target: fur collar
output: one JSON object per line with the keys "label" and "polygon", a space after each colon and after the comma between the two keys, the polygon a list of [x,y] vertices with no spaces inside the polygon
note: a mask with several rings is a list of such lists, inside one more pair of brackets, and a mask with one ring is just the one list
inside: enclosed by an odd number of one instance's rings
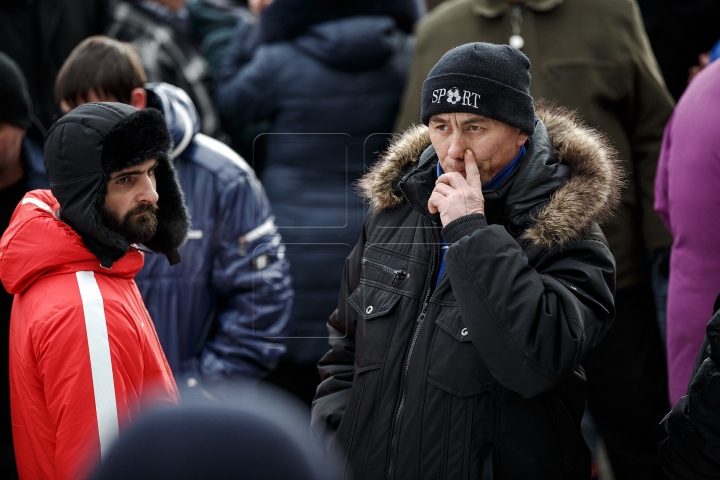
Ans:
{"label": "fur collar", "polygon": [[[577,113],[539,101],[536,105],[536,114],[545,126],[551,140],[557,161],[570,166],[570,173],[565,183],[550,196],[548,204],[537,213],[531,226],[525,230],[522,236],[534,246],[548,247],[567,244],[578,239],[595,223],[601,223],[611,215],[620,200],[620,192],[624,184],[622,171],[617,153],[604,134],[584,124]],[[397,207],[403,203],[403,197],[393,191],[393,184],[406,166],[418,162],[420,156],[430,144],[428,129],[423,125],[415,125],[393,139],[389,148],[381,158],[358,182],[358,191],[368,204],[371,214]]]}

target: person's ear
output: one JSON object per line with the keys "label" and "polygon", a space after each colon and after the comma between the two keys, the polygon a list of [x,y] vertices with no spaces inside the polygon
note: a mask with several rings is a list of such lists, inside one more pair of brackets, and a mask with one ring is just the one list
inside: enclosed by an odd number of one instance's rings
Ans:
{"label": "person's ear", "polygon": [[520,131],[518,137],[516,147],[520,147],[525,144],[525,143],[529,137],[530,136],[526,133],[522,131]]}
{"label": "person's ear", "polygon": [[145,109],[147,105],[147,91],[143,88],[139,87],[133,89],[130,95],[130,105],[141,110]]}

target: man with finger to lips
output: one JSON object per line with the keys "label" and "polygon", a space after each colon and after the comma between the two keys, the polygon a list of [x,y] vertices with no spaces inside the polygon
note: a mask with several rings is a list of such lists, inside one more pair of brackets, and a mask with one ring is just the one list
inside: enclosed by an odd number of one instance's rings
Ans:
{"label": "man with finger to lips", "polygon": [[429,74],[422,91],[422,124],[405,131],[361,180],[360,187],[370,207],[359,242],[346,262],[337,308],[328,321],[330,350],[318,364],[322,380],[313,403],[313,431],[349,478],[590,478],[590,456],[579,428],[585,401],[585,376],[580,362],[608,331],[614,318],[615,263],[598,223],[613,211],[622,183],[616,154],[602,134],[584,125],[571,111],[535,104],[529,94],[530,62],[520,51],[506,45],[471,43],[447,51]]}

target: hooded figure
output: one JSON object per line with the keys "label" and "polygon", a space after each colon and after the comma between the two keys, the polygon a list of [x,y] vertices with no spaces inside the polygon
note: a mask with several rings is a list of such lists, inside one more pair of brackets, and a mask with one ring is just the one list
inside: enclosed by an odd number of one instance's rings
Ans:
{"label": "hooded figure", "polygon": [[[128,240],[118,233],[110,230],[103,224],[102,215],[110,174],[142,163],[154,157],[159,163],[156,170],[158,201],[158,226],[155,236],[143,243],[153,251],[165,254],[172,265],[179,262],[178,249],[186,238],[189,221],[182,194],[170,158],[172,140],[161,113],[156,110],[139,111],[127,104],[92,104],[67,114],[50,129],[46,145],[46,169],[51,181],[50,189],[61,206],[59,216],[80,234],[87,248],[99,258],[104,268],[111,268],[112,264],[126,254],[130,246]],[[91,151],[95,154],[87,158],[85,151]]]}
{"label": "hooded figure", "polygon": [[[149,403],[177,403],[177,389],[152,323],[133,279],[142,266],[144,255],[123,227],[151,222],[156,228],[145,230],[144,244],[150,249],[165,254],[173,262],[180,261],[176,251],[186,238],[189,218],[169,156],[171,139],[160,112],[111,103],[93,103],[82,106],[60,120],[50,129],[45,150],[45,163],[52,190],[33,190],[22,199],[0,244],[0,277],[7,291],[15,295],[10,325],[10,387],[16,457],[20,478],[81,478],[105,455],[117,436]],[[122,200],[133,207],[119,228],[108,220]]]}
{"label": "hooded figure", "polygon": [[358,237],[364,212],[362,200],[353,191],[352,185],[372,162],[376,153],[384,150],[397,112],[412,53],[411,29],[419,15],[417,2],[410,0],[376,1],[276,0],[264,10],[254,31],[250,32],[240,23],[218,82],[217,96],[221,116],[229,125],[270,120],[270,133],[262,137],[266,152],[262,181],[285,242],[296,294],[287,353],[280,362],[274,381],[298,394],[309,403],[319,380],[315,366],[327,346],[325,321],[335,307],[343,261]]}

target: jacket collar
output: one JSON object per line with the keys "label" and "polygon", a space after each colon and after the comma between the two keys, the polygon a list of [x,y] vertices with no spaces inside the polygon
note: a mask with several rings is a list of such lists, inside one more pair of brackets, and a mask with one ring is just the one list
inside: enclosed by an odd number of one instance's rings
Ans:
{"label": "jacket collar", "polygon": [[[619,202],[623,179],[620,162],[608,139],[599,132],[584,125],[575,113],[569,110],[538,103],[536,107],[536,131],[528,144],[527,156],[514,175],[512,187],[508,193],[503,216],[507,223],[519,229],[515,231],[534,245],[545,246],[563,245],[578,239],[595,223],[600,223],[611,215],[614,208]],[[424,125],[416,125],[395,138],[384,155],[358,183],[360,193],[369,204],[371,214],[400,206],[404,199],[398,186],[413,197],[413,205],[425,212],[427,199],[434,183],[434,168],[437,157],[430,145],[428,130]]]}
{"label": "jacket collar", "polygon": [[[502,16],[510,10],[512,5],[504,0],[472,0],[472,9],[475,14],[489,18],[496,18]],[[551,10],[563,2],[563,0],[526,0],[522,5],[534,11],[543,12]]]}
{"label": "jacket collar", "polygon": [[79,233],[66,223],[59,219],[57,213],[60,205],[49,190],[35,190],[27,193],[16,209],[14,216],[0,243],[0,277],[5,288],[12,294],[22,293],[42,278],[62,274],[73,274],[79,271],[92,271],[97,273],[130,279],[134,278],[143,265],[143,255],[134,248],[130,249],[108,269],[101,266],[98,257],[86,247]]}

